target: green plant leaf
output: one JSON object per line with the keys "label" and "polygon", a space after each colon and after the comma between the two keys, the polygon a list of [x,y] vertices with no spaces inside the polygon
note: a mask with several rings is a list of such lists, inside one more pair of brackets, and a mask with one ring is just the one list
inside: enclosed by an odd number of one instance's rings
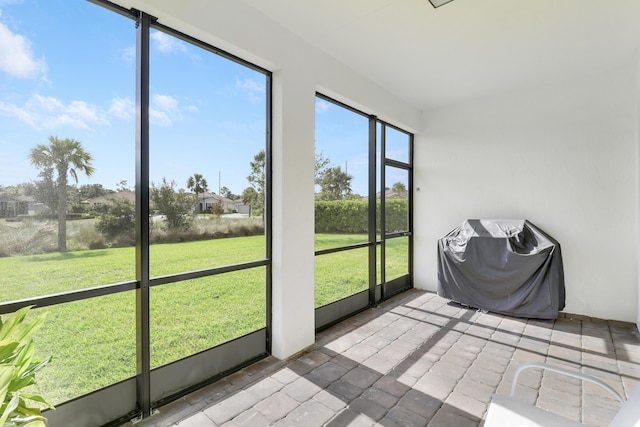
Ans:
{"label": "green plant leaf", "polygon": [[37,363],[32,363],[30,367],[24,372],[23,376],[36,375],[34,374],[45,366],[51,361],[52,357],[50,356],[45,359]]}
{"label": "green plant leaf", "polygon": [[29,417],[37,417],[41,416],[41,410],[36,407],[28,406],[23,394],[20,394],[19,404],[15,410],[16,415],[14,415],[13,420],[21,419],[25,419]]}
{"label": "green plant leaf", "polygon": [[0,328],[0,340],[4,340],[6,337],[10,336],[11,333],[15,332],[16,327],[19,327],[22,323],[27,313],[31,307],[24,307],[9,315],[5,319],[4,324]]}
{"label": "green plant leaf", "polygon": [[10,358],[19,345],[19,342],[11,338],[7,338],[7,339],[0,341],[0,362],[4,362],[6,360]]}
{"label": "green plant leaf", "polygon": [[52,409],[55,408],[40,395],[32,393],[23,394],[19,393],[21,389],[35,383],[35,373],[50,362],[51,358],[44,359],[34,358],[35,350],[32,335],[43,323],[45,317],[41,316],[25,321],[27,313],[30,307],[25,307],[6,317],[4,323],[0,320],[0,403],[0,427],[21,427],[25,426],[38,427],[44,426],[46,421],[36,403],[41,403]]}
{"label": "green plant leaf", "polygon": [[[45,399],[45,398],[38,394],[22,393],[21,394],[22,398],[30,400],[44,404],[50,409],[55,409],[55,407]],[[37,409],[39,414],[40,413],[40,409]]]}
{"label": "green plant leaf", "polygon": [[11,414],[17,407],[19,402],[19,395],[15,394],[7,404],[7,405],[4,411],[0,416],[0,426],[4,426],[4,425],[8,418]]}
{"label": "green plant leaf", "polygon": [[14,329],[13,336],[17,341],[22,343],[29,339],[36,330],[41,327],[45,320],[45,316],[39,316],[34,318],[27,322],[23,323]]}
{"label": "green plant leaf", "polygon": [[12,379],[12,380],[9,386],[9,392],[15,392],[20,390],[35,383],[35,380],[32,375],[31,377],[21,377]]}
{"label": "green plant leaf", "polygon": [[6,403],[5,400],[8,392],[12,377],[13,377],[15,369],[13,366],[0,366],[0,402]]}
{"label": "green plant leaf", "polygon": [[29,342],[18,350],[18,354],[13,363],[18,369],[17,375],[20,377],[28,370],[31,364],[31,360],[34,358],[35,349],[33,341],[29,341]]}

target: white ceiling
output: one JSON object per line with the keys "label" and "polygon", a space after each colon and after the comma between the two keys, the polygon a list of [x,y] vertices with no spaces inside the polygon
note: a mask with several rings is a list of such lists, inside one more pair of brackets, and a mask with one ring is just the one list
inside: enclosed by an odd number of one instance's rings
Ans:
{"label": "white ceiling", "polygon": [[629,63],[636,58],[640,44],[640,0],[456,0],[436,9],[426,0],[242,0],[296,34],[387,89],[418,108],[425,109],[458,102],[536,82],[551,82],[577,78]]}

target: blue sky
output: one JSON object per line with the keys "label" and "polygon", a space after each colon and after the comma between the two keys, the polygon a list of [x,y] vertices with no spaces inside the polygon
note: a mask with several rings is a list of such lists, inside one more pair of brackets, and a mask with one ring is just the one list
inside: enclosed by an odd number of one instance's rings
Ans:
{"label": "blue sky", "polygon": [[[0,0],[0,185],[9,185],[36,180],[38,172],[28,163],[29,150],[38,143],[46,144],[49,136],[77,139],[94,158],[95,174],[90,178],[80,176],[79,184],[99,183],[114,190],[120,180],[127,180],[131,187],[134,182],[135,29],[133,21],[83,0]],[[151,180],[158,183],[164,176],[184,189],[187,178],[195,173],[203,174],[212,190],[217,192],[219,186],[226,186],[239,195],[248,185],[249,163],[265,143],[265,76],[153,29],[151,36],[151,79],[150,138]],[[333,164],[341,166],[354,176],[354,192],[366,195],[366,119],[321,100],[317,100],[316,143]]]}

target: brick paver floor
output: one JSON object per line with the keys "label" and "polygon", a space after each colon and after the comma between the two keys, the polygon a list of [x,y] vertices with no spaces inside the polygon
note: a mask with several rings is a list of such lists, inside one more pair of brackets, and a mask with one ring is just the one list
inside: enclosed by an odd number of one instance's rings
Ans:
{"label": "brick paver floor", "polygon": [[[379,307],[365,311],[318,334],[316,344],[298,357],[283,362],[270,357],[157,410],[152,417],[135,423],[135,427],[330,426],[481,426],[493,393],[508,394],[515,369],[524,362],[537,361],[577,370],[597,376],[626,397],[640,381],[640,337],[635,325],[563,314],[558,320],[519,319],[466,308],[427,292],[412,290],[395,297]],[[536,370],[527,370],[521,375],[516,395],[522,400],[577,421],[593,425],[607,425],[620,405],[599,388],[578,380]]]}

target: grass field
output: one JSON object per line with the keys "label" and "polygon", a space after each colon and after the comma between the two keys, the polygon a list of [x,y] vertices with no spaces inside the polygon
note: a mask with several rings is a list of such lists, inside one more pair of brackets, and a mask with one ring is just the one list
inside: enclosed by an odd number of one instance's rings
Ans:
{"label": "grass field", "polygon": [[[39,389],[51,401],[58,403],[135,375],[135,292],[123,293],[38,309],[36,313],[46,313],[48,319],[35,338],[38,355],[54,355],[54,361],[39,374]],[[261,328],[265,326],[265,268],[262,267],[155,287],[150,290],[151,314],[151,367],[157,367]],[[0,301],[7,301],[131,280],[135,278],[135,253],[133,248],[118,248],[0,258],[1,282]],[[264,236],[252,236],[174,244],[152,245],[150,250],[151,277],[265,258]],[[364,248],[316,257],[315,302],[317,307],[366,289],[368,285],[367,262],[368,249]],[[387,280],[407,272],[407,238],[390,240],[387,245]],[[362,242],[366,236],[340,235],[316,235],[316,249]]]}

